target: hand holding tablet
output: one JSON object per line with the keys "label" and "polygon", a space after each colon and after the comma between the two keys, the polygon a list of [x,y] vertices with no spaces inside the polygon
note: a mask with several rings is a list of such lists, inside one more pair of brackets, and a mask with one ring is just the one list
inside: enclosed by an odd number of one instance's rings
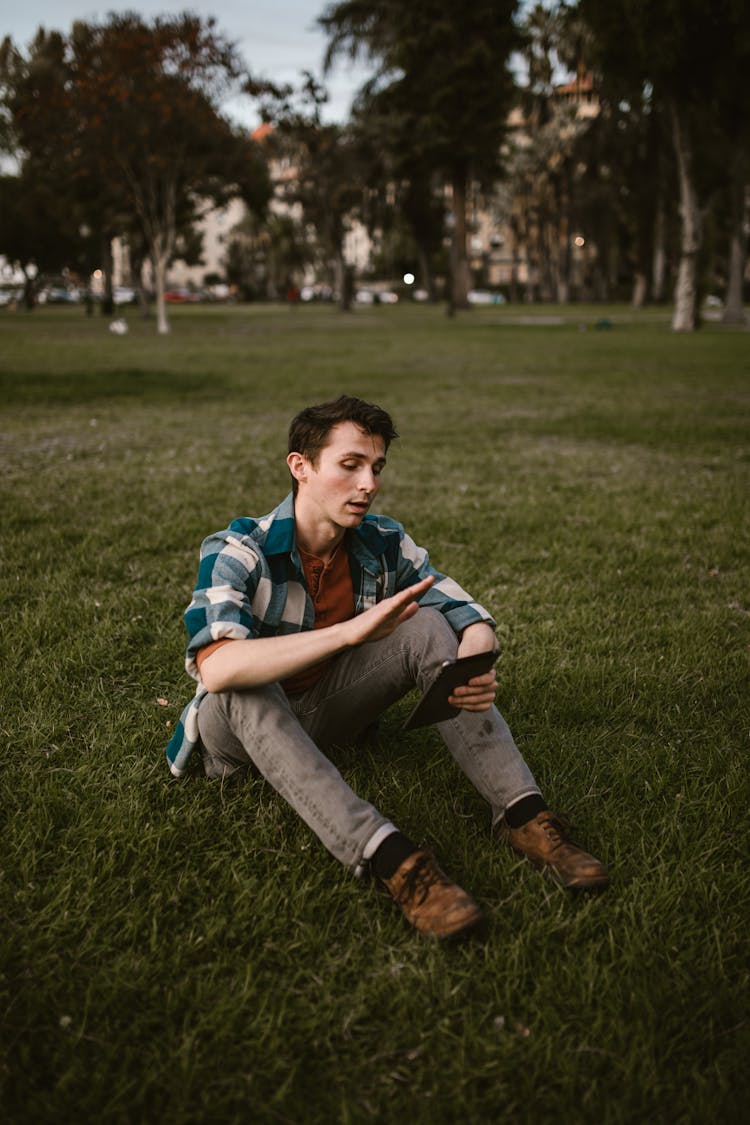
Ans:
{"label": "hand holding tablet", "polygon": [[466,684],[473,678],[489,671],[499,656],[498,650],[489,650],[456,660],[444,663],[433,682],[424,694],[406,720],[403,726],[405,731],[455,718],[462,710],[450,704],[448,700],[455,688]]}

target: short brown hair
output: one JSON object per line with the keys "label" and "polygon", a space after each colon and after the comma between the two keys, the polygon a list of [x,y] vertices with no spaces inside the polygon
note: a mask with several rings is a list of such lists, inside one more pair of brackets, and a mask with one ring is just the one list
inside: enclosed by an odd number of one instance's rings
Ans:
{"label": "short brown hair", "polygon": [[387,450],[391,441],[399,436],[390,415],[381,407],[352,396],[341,395],[337,399],[307,407],[295,416],[290,425],[288,451],[301,453],[314,465],[326,443],[331,429],[340,423],[350,421],[358,426],[367,434],[381,437]]}

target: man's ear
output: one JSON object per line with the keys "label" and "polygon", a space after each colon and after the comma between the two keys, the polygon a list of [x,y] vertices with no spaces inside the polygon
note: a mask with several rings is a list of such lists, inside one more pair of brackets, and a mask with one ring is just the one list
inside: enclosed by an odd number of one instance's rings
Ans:
{"label": "man's ear", "polygon": [[298,452],[291,452],[287,458],[287,464],[292,475],[298,483],[306,483],[309,464],[304,455]]}

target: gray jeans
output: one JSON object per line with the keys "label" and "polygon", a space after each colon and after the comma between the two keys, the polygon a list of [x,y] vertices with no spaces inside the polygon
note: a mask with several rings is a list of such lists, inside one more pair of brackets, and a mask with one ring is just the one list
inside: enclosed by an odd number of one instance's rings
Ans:
{"label": "gray jeans", "polygon": [[[199,725],[206,775],[222,779],[252,764],[304,820],[332,854],[351,870],[359,868],[367,843],[389,819],[354,793],[321,748],[350,744],[392,704],[415,686],[424,691],[444,661],[456,657],[457,637],[440,612],[425,607],[386,638],[360,646],[338,656],[322,678],[309,691],[289,699],[279,684],[207,695],[199,709]],[[455,761],[491,807],[494,823],[510,803],[540,791],[499,711],[494,707],[482,713],[463,712],[437,727]]]}

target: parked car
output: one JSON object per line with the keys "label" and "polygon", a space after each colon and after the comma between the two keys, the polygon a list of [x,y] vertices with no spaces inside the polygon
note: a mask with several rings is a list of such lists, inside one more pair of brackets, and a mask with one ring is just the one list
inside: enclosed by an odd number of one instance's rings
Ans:
{"label": "parked car", "polygon": [[479,305],[500,305],[505,303],[505,297],[500,293],[487,290],[470,290],[466,297],[470,304]]}
{"label": "parked car", "polygon": [[184,288],[174,288],[165,292],[165,301],[172,303],[194,303],[200,301],[200,296],[197,292]]}
{"label": "parked car", "polygon": [[78,302],[81,298],[80,292],[77,288],[49,287],[40,292],[38,298],[39,303],[62,304]]}
{"label": "parked car", "polygon": [[357,303],[365,305],[390,304],[394,304],[398,302],[398,295],[394,292],[386,290],[372,289],[361,289],[356,292],[355,299]]}

